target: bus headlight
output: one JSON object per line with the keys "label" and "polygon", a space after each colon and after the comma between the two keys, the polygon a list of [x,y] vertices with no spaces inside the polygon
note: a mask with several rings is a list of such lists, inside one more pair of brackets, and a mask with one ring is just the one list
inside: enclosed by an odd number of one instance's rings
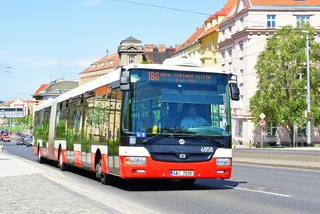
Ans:
{"label": "bus headlight", "polygon": [[231,159],[229,158],[217,158],[216,161],[216,165],[219,166],[227,166],[231,165]]}
{"label": "bus headlight", "polygon": [[124,163],[128,165],[146,165],[146,157],[125,157],[124,159]]}

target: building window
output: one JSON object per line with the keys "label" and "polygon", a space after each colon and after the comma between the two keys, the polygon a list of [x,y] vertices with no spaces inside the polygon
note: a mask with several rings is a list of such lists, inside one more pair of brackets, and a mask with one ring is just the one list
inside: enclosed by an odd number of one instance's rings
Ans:
{"label": "building window", "polygon": [[240,20],[240,30],[243,30],[244,28],[243,18],[241,19]]}
{"label": "building window", "polygon": [[239,123],[239,135],[242,136],[243,132],[243,120],[240,120]]}
{"label": "building window", "polygon": [[243,50],[243,43],[239,43],[239,48],[242,53]]}
{"label": "building window", "polygon": [[131,64],[135,62],[135,57],[131,55],[129,57],[129,64]]}
{"label": "building window", "polygon": [[223,59],[225,59],[225,51],[222,51],[221,54]]}
{"label": "building window", "polygon": [[275,28],[276,24],[275,21],[275,17],[277,16],[273,15],[267,15],[267,27],[270,28]]}
{"label": "building window", "polygon": [[268,135],[269,136],[275,136],[276,134],[277,129],[277,125],[274,123],[268,123],[267,127]]}
{"label": "building window", "polygon": [[232,27],[227,28],[229,29],[229,35],[231,38],[232,32]]}
{"label": "building window", "polygon": [[297,26],[300,27],[304,25],[305,25],[305,24],[310,22],[310,16],[307,16],[303,15],[301,16],[296,16],[296,18]]}
{"label": "building window", "polygon": [[231,59],[232,57],[232,49],[230,49],[229,48],[228,53]]}

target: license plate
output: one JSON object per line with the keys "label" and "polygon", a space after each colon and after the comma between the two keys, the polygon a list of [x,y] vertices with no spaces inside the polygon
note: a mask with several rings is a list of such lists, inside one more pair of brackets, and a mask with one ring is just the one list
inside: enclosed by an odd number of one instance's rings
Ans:
{"label": "license plate", "polygon": [[194,171],[190,170],[170,170],[170,176],[194,176]]}

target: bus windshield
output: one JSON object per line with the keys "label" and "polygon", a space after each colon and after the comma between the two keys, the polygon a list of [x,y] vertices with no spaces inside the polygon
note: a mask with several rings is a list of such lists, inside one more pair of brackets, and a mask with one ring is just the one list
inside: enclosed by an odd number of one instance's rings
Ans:
{"label": "bus windshield", "polygon": [[130,71],[131,77],[131,88],[127,114],[124,121],[124,131],[128,133],[137,133],[143,135],[165,133],[172,134],[216,136],[230,136],[230,106],[228,84],[228,76],[225,74],[192,72],[188,71],[152,70],[133,69]]}

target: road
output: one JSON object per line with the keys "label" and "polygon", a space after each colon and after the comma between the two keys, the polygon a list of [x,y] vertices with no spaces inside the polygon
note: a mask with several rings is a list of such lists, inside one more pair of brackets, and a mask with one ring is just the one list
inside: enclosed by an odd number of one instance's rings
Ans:
{"label": "road", "polygon": [[[148,210],[160,213],[211,213],[280,213],[284,214],[307,213],[319,213],[320,201],[319,193],[320,191],[320,171],[303,170],[255,166],[236,164],[235,163],[232,178],[228,180],[216,180],[212,179],[204,180],[197,180],[194,186],[190,188],[183,187],[175,180],[135,180],[127,181],[119,180],[114,186],[103,186],[94,179],[92,175],[75,169],[71,169],[58,176],[59,170],[53,166],[35,163],[36,156],[32,155],[30,147],[18,146],[13,143],[5,143],[5,147],[6,151],[21,157],[26,158],[32,161],[31,163],[45,170],[44,175],[54,182],[67,186],[72,191],[89,198],[96,203],[105,203],[109,200],[112,206],[134,206],[143,207]],[[106,199],[101,202],[101,198]],[[119,204],[114,204],[116,200]],[[85,186],[86,188],[79,188]]]}

